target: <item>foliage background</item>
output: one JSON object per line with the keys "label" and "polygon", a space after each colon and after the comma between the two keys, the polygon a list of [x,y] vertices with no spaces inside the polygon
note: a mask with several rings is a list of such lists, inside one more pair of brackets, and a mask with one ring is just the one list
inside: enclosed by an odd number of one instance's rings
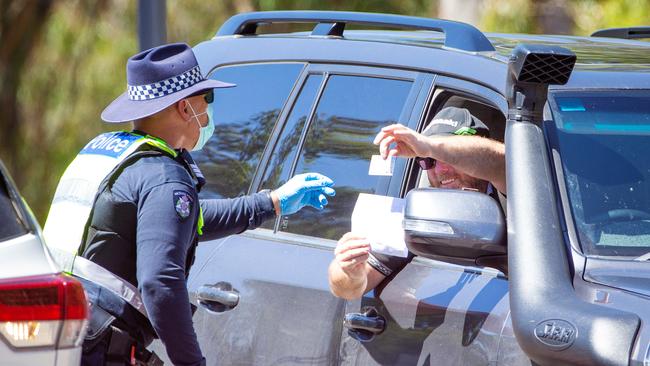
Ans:
{"label": "foliage background", "polygon": [[[125,60],[138,51],[136,15],[138,2],[133,0],[0,0],[0,157],[13,176],[27,202],[31,205],[40,222],[44,223],[58,179],[67,165],[85,143],[97,134],[117,127],[101,123],[99,116],[103,108],[125,90]],[[602,28],[650,24],[650,0],[352,0],[223,0],[217,1],[183,0],[167,0],[167,38],[169,42],[183,41],[193,45],[210,38],[226,18],[241,11],[297,9],[343,10],[393,13],[460,20],[474,24],[484,31],[587,35]]]}

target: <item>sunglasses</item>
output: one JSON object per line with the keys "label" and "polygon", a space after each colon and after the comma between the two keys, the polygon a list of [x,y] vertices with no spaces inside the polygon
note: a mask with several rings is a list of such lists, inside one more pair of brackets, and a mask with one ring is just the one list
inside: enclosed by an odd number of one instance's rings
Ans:
{"label": "sunglasses", "polygon": [[212,103],[214,100],[214,89],[210,89],[210,90],[204,93],[197,93],[190,95],[190,97],[199,96],[201,95],[208,104]]}
{"label": "sunglasses", "polygon": [[207,92],[208,93],[203,94],[203,97],[206,102],[207,103],[209,104],[213,102],[214,100],[214,90],[212,89]]}
{"label": "sunglasses", "polygon": [[436,160],[432,158],[428,157],[426,158],[416,157],[415,160],[422,170],[429,170],[435,167],[436,164]]}

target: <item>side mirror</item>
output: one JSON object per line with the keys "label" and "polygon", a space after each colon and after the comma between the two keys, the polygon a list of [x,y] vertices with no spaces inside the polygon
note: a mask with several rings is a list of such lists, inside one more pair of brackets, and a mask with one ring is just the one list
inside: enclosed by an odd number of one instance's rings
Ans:
{"label": "side mirror", "polygon": [[407,194],[404,212],[404,221],[405,239],[407,246],[412,253],[428,258],[463,265],[473,265],[494,267],[507,274],[507,260],[506,227],[504,216],[499,203],[484,193],[460,190],[421,188],[412,190]]}

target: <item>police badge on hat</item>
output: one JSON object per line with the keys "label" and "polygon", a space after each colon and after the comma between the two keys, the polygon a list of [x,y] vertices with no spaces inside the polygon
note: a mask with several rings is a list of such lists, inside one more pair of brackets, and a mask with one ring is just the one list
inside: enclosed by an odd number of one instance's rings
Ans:
{"label": "police badge on hat", "polygon": [[186,219],[190,214],[192,210],[193,198],[189,193],[181,190],[177,190],[173,192],[173,201],[174,207],[177,213],[182,220]]}

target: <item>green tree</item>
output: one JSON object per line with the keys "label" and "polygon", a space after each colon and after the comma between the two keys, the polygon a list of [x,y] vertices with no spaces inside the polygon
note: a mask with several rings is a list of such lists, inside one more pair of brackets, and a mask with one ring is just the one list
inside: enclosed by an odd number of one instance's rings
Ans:
{"label": "green tree", "polygon": [[58,180],[67,165],[87,140],[106,127],[99,123],[99,115],[103,107],[125,88],[124,60],[135,50],[135,7],[131,1],[82,1],[54,2],[50,16],[43,25],[39,40],[35,44],[30,58],[26,60],[17,94],[20,104],[22,132],[18,138],[19,145],[10,152],[19,163],[12,171],[24,195],[43,224]]}
{"label": "green tree", "polygon": [[533,33],[533,11],[530,0],[487,0],[484,4],[484,14],[481,23],[481,30],[492,32],[513,33]]}
{"label": "green tree", "polygon": [[2,0],[0,4],[0,55],[0,111],[0,127],[3,131],[0,135],[0,155],[8,168],[16,174],[15,178],[19,184],[23,183],[26,176],[23,172],[20,156],[18,152],[23,143],[25,130],[18,95],[19,86],[25,77],[25,70],[27,63],[37,46],[45,23],[49,16],[52,5],[52,1],[35,1],[27,2]]}
{"label": "green tree", "polygon": [[576,25],[574,30],[574,34],[583,35],[589,35],[596,30],[605,28],[637,26],[650,24],[650,0],[580,0],[572,2],[572,7]]}

